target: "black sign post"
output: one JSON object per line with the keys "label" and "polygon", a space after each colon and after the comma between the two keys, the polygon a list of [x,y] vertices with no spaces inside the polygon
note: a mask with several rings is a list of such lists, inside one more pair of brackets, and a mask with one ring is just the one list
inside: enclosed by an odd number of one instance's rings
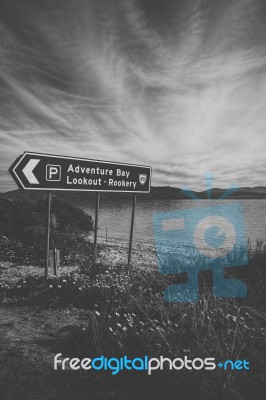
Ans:
{"label": "black sign post", "polygon": [[48,191],[47,194],[47,214],[46,233],[46,250],[45,269],[45,278],[47,281],[48,275],[49,260],[50,250],[50,224],[51,206],[51,191]]}
{"label": "black sign post", "polygon": [[46,244],[46,254],[45,275],[46,279],[48,275],[49,245],[50,239],[50,220],[51,198],[51,191],[88,191],[97,193],[96,202],[94,244],[94,263],[97,259],[97,238],[100,192],[125,193],[133,193],[134,195],[131,224],[128,261],[130,264],[131,256],[136,198],[137,193],[150,193],[151,171],[151,167],[80,158],[37,153],[25,152],[14,162],[9,171],[15,181],[21,189],[30,190],[43,190],[47,191],[47,221]]}
{"label": "black sign post", "polygon": [[150,189],[151,168],[143,166],[85,159],[25,152],[19,159],[15,161],[9,170],[13,178],[21,189],[39,190],[72,191],[82,191],[124,193],[149,193]]}
{"label": "black sign post", "polygon": [[94,239],[94,251],[93,260],[94,266],[97,262],[97,243],[98,225],[99,207],[100,197],[100,193],[97,193],[96,195],[96,199],[95,216],[95,222]]}
{"label": "black sign post", "polygon": [[129,244],[128,261],[128,265],[130,264],[131,260],[132,243],[133,239],[133,238],[134,220],[136,204],[136,199],[137,195],[135,194],[134,193],[133,198],[132,212],[131,221],[130,237]]}

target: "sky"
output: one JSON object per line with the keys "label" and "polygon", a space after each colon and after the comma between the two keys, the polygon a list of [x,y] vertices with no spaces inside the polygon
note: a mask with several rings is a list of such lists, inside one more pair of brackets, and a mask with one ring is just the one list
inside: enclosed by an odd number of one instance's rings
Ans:
{"label": "sky", "polygon": [[266,0],[28,0],[0,0],[0,193],[17,188],[7,170],[20,153],[29,151],[152,166],[152,185],[189,186],[193,190],[204,190],[204,173],[215,174],[215,187],[228,188],[234,181],[240,186],[264,186],[266,179]]}

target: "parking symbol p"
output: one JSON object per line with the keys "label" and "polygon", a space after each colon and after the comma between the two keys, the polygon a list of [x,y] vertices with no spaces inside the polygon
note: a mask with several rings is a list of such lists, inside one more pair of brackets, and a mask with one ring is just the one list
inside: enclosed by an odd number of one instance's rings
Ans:
{"label": "parking symbol p", "polygon": [[60,181],[61,179],[61,166],[59,165],[47,165],[46,168],[46,180],[49,181]]}

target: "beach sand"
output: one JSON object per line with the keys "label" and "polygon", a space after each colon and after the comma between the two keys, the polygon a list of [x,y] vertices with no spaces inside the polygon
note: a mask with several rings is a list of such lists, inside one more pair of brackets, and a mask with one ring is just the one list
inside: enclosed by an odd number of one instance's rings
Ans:
{"label": "beach sand", "polygon": [[[127,264],[128,258],[129,242],[125,240],[117,239],[108,239],[107,244],[105,238],[100,237],[98,240],[99,246],[99,250],[98,254],[99,256],[98,261],[104,264],[112,265],[121,264]],[[150,241],[138,240],[133,240],[131,259],[131,263],[133,267],[156,267],[156,256],[155,252],[154,243]]]}
{"label": "beach sand", "polygon": [[[128,260],[128,249],[129,245],[128,241],[119,239],[108,239],[107,244],[105,238],[99,236],[98,241],[98,254],[97,263],[99,263],[110,266],[120,264],[127,264]],[[0,261],[0,280],[6,284],[11,285],[15,284],[20,279],[24,278],[29,275],[39,277],[44,275],[44,266],[29,265]],[[152,242],[138,240],[134,240],[133,243],[132,250],[131,263],[132,267],[143,268],[156,268],[156,258],[154,246]],[[57,275],[64,273],[69,273],[73,272],[78,273],[80,272],[80,265],[72,265],[68,266],[62,265],[57,269]],[[49,275],[53,274],[52,267],[49,270]],[[93,241],[91,237],[89,241]]]}

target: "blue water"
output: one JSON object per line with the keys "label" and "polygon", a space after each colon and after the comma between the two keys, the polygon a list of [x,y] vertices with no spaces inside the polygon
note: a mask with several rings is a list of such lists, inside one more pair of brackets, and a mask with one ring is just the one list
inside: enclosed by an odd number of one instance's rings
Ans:
{"label": "blue water", "polygon": [[[195,207],[200,208],[208,207],[221,204],[233,204],[238,203],[242,206],[243,212],[244,225],[247,238],[249,237],[254,245],[257,238],[261,238],[266,243],[266,200],[145,200],[138,195],[135,217],[134,234],[134,238],[138,239],[142,239],[146,241],[153,240],[154,236],[152,222],[152,217],[153,213],[193,208]],[[108,238],[114,238],[129,239],[132,204],[132,199],[123,199],[118,197],[115,199],[101,198],[99,218],[99,236],[105,236],[107,231]],[[78,204],[94,218],[95,208],[95,201],[89,201],[85,204],[81,203]],[[236,224],[240,215],[235,215]],[[227,240],[230,241],[230,234]]]}

